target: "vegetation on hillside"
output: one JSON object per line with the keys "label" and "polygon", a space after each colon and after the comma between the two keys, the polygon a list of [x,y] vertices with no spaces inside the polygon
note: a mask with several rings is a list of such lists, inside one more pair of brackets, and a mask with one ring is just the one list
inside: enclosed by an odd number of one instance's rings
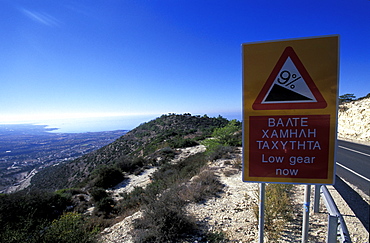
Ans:
{"label": "vegetation on hillside", "polygon": [[227,125],[221,128],[216,128],[213,132],[211,138],[206,139],[201,142],[207,147],[207,153],[211,161],[219,159],[225,157],[229,153],[233,152],[233,148],[240,146],[242,146],[242,122],[235,120],[231,120]]}
{"label": "vegetation on hillside", "polygon": [[356,96],[354,94],[350,94],[348,93],[346,94],[340,95],[339,98],[339,104],[341,104],[353,101],[360,100],[368,98],[370,98],[370,94],[369,92],[366,96],[362,97],[356,99]]}
{"label": "vegetation on hillside", "polygon": [[[139,126],[109,145],[74,161],[49,168],[36,175],[32,182],[32,187],[27,190],[7,195],[0,195],[0,224],[2,228],[0,234],[1,242],[95,242],[97,233],[104,228],[114,223],[117,218],[127,216],[140,209],[144,211],[144,216],[135,223],[136,242],[172,242],[190,235],[200,234],[191,216],[187,215],[183,209],[187,202],[199,202],[218,193],[222,189],[222,185],[213,171],[208,170],[206,165],[210,158],[210,153],[202,153],[191,156],[177,163],[170,163],[177,153],[176,148],[191,146],[199,144],[206,139],[214,136],[219,143],[213,151],[221,156],[225,152],[218,148],[228,148],[241,143],[233,140],[229,135],[239,137],[236,127],[240,128],[240,124],[235,121],[230,122],[226,119],[221,117],[213,118],[206,116],[199,116],[168,114]],[[153,174],[151,183],[145,188],[136,188],[131,193],[123,194],[123,199],[118,201],[113,199],[106,190],[124,179],[127,174],[139,174],[146,168],[152,166],[159,166],[158,170]],[[88,208],[95,206],[92,214],[86,214]],[[194,175],[198,175],[196,179],[189,181]]]}
{"label": "vegetation on hillside", "polygon": [[168,114],[151,121],[142,124],[121,137],[114,142],[96,151],[83,156],[71,162],[66,163],[46,168],[35,175],[32,179],[31,184],[31,188],[50,190],[60,189],[69,187],[82,186],[92,180],[93,171],[101,166],[114,166],[123,173],[142,168],[147,165],[152,165],[157,163],[156,159],[160,156],[166,157],[166,148],[179,148],[197,145],[201,141],[211,136],[214,129],[223,127],[228,124],[228,120],[220,116],[216,118],[211,118],[206,115],[202,116],[193,116],[189,114],[180,115],[176,114]]}
{"label": "vegetation on hillside", "polygon": [[[214,171],[207,166],[208,162],[222,158],[228,158],[242,142],[241,122],[235,120],[229,121],[223,117],[211,118],[204,116],[199,116],[168,114],[149,122],[142,124],[111,144],[71,162],[52,167],[40,173],[34,178],[30,189],[11,194],[0,194],[0,242],[77,242],[88,243],[99,242],[99,232],[119,220],[141,209],[143,216],[135,221],[132,233],[136,242],[170,242],[191,241],[195,235],[200,242],[227,242],[226,236],[221,232],[204,232],[199,229],[194,218],[185,212],[185,206],[192,202],[199,203],[219,194],[223,187]],[[265,220],[266,234],[270,241],[277,241],[283,227],[291,217],[289,213],[291,185],[268,184],[266,188]],[[123,193],[121,200],[114,200],[107,190],[123,180],[130,174],[138,175],[145,169],[156,165],[158,169],[151,177],[151,182],[145,188],[137,187],[129,193]],[[202,144],[207,147],[206,153],[199,153],[175,163],[171,162],[177,153],[177,148],[192,146]],[[254,208],[257,217],[258,209],[257,203]]]}
{"label": "vegetation on hillside", "polygon": [[72,215],[66,212],[72,204],[70,196],[54,193],[42,191],[34,191],[30,193],[20,192],[9,194],[4,194],[0,196],[0,223],[1,227],[0,234],[0,242],[14,243],[25,242],[39,243],[40,242],[86,242],[93,242],[96,234],[91,230],[85,227],[81,214],[75,213]]}

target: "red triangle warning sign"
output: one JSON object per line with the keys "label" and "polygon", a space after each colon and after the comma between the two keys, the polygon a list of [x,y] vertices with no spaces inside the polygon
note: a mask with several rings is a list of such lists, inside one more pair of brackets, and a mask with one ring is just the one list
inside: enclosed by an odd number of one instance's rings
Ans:
{"label": "red triangle warning sign", "polygon": [[286,47],[274,68],[252,106],[254,110],[268,110],[291,109],[319,109],[324,108],[328,105],[318,89],[307,71],[295,52],[292,47]]}

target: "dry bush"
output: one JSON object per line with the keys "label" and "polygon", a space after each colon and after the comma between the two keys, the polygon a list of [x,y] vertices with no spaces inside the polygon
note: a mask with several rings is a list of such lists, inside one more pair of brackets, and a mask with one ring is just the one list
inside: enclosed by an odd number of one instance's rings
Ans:
{"label": "dry bush", "polygon": [[133,233],[135,236],[135,242],[178,242],[180,238],[185,238],[193,233],[196,228],[195,220],[190,216],[186,214],[184,207],[186,203],[178,196],[176,187],[163,193],[158,199],[154,199],[144,207],[143,217],[136,220],[134,224],[135,229]]}
{"label": "dry bush", "polygon": [[207,168],[201,171],[198,175],[193,178],[189,184],[183,186],[180,191],[180,197],[187,201],[196,202],[198,203],[210,197],[217,195],[222,189],[224,185],[220,182],[217,175],[211,169]]}
{"label": "dry bush", "polygon": [[[264,223],[265,221],[264,229],[265,227],[267,237],[270,241],[275,242],[279,237],[281,233],[286,222],[292,219],[291,210],[292,203],[290,195],[293,185],[287,184],[267,184],[265,192],[265,202]],[[258,200],[253,202],[253,210],[256,217],[258,220],[259,210]],[[255,193],[256,197],[259,198],[259,192],[258,189]]]}
{"label": "dry bush", "polygon": [[198,175],[194,176],[188,183],[183,183],[184,179],[170,180],[173,184],[172,187],[162,186],[157,186],[163,190],[157,190],[156,184],[161,180],[156,180],[147,187],[145,197],[145,205],[143,205],[144,212],[142,218],[136,220],[134,224],[135,229],[133,233],[136,242],[181,242],[181,240],[197,233],[197,228],[194,218],[186,213],[184,206],[189,202],[200,202],[207,198],[215,195],[222,190],[223,186],[213,171],[205,167],[199,169],[199,163],[194,163],[193,159],[187,160],[188,164],[178,165],[180,169],[177,169],[172,165],[155,176],[166,174],[163,172],[172,172],[167,175],[167,180],[172,175],[176,175],[175,178],[183,178],[189,175],[194,175],[195,172],[200,171]]}
{"label": "dry bush", "polygon": [[233,168],[240,169],[242,168],[242,159],[239,155],[237,158],[233,159],[233,160],[232,164]]}
{"label": "dry bush", "polygon": [[[135,195],[127,194],[122,201],[122,205],[123,209],[127,209],[127,205],[135,205],[140,206],[143,210],[143,217],[134,222],[134,230],[131,234],[135,236],[135,242],[180,242],[184,239],[197,233],[197,227],[195,223],[195,219],[186,213],[184,206],[189,202],[199,202],[204,200],[209,197],[214,196],[222,190],[223,186],[213,171],[204,166],[207,162],[204,154],[196,154],[185,159],[175,164],[165,164],[157,171],[152,175],[152,182],[144,189],[138,190]],[[184,182],[193,177],[188,183]]]}
{"label": "dry bush", "polygon": [[[232,155],[234,153],[235,149],[235,147],[222,145],[214,145],[216,146],[212,146],[208,147],[207,151],[208,159],[211,161],[215,161],[219,159],[231,159],[233,158]],[[214,141],[212,140],[208,140],[212,142]]]}
{"label": "dry bush", "polygon": [[228,169],[224,171],[223,170],[223,174],[227,177],[229,177],[238,173],[239,173],[239,170],[237,169]]}

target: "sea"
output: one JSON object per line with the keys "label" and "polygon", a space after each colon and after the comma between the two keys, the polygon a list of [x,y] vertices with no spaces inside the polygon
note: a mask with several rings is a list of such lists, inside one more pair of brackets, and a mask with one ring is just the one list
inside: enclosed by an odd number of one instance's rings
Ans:
{"label": "sea", "polygon": [[98,132],[106,131],[125,130],[131,130],[136,127],[143,123],[147,122],[156,118],[158,116],[143,115],[141,116],[126,116],[104,117],[76,118],[58,119],[53,119],[41,121],[36,123],[35,125],[46,125],[46,129],[53,133],[75,133]]}
{"label": "sea", "polygon": [[[148,122],[161,116],[163,114],[156,114],[152,115],[119,116],[111,117],[82,118],[55,119],[51,119],[42,121],[32,122],[32,124],[37,125],[46,125],[46,129],[53,133],[74,133],[97,132],[107,131],[124,130],[131,130],[143,123]],[[235,119],[241,121],[241,112],[227,112],[229,113],[217,114],[207,114],[207,116],[212,117],[217,117],[220,115],[225,118],[230,120]],[[203,116],[205,114],[192,114],[195,115],[199,115]]]}

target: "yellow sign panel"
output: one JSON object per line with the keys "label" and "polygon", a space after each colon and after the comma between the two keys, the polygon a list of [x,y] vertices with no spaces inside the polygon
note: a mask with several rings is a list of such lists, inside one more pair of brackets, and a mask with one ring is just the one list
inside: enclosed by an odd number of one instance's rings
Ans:
{"label": "yellow sign panel", "polygon": [[339,36],[330,36],[243,44],[243,181],[287,183],[333,184],[335,176],[335,157],[337,122],[338,62]]}

